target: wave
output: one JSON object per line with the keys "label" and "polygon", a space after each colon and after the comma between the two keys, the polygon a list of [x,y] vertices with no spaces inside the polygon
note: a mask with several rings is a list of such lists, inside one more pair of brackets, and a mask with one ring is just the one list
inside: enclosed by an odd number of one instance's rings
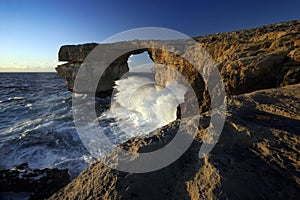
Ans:
{"label": "wave", "polygon": [[111,101],[110,109],[102,113],[98,118],[99,126],[88,124],[84,127],[80,127],[84,134],[80,135],[86,148],[88,149],[92,156],[98,159],[102,157],[109,151],[133,137],[149,135],[150,132],[167,124],[175,120],[178,105],[184,101],[184,94],[188,91],[186,87],[176,82],[163,87],[154,84],[154,80],[148,77],[130,76],[117,81],[116,81],[114,94]]}
{"label": "wave", "polygon": [[[112,98],[96,98],[83,95],[76,96],[86,100],[90,103],[96,103],[95,105],[98,115],[99,127],[93,127],[87,124],[85,132],[93,137],[101,135],[100,142],[96,145],[86,145],[82,139],[77,133],[73,119],[72,102],[71,93],[66,90],[63,83],[56,74],[45,74],[32,77],[32,74],[16,75],[19,81],[22,81],[29,85],[25,93],[22,87],[8,88],[1,88],[2,94],[0,108],[0,168],[11,168],[22,163],[27,162],[31,168],[68,168],[73,179],[91,164],[96,158],[101,157],[106,154],[109,150],[133,137],[137,136],[146,135],[155,129],[163,126],[176,119],[176,114],[177,106],[184,101],[185,87],[177,83],[169,84],[165,87],[154,85],[154,76],[137,76],[140,72],[138,71],[127,77],[117,81]],[[10,74],[11,77],[1,77],[9,84],[16,84],[14,74]],[[110,140],[113,145],[107,146],[105,140]],[[97,152],[99,156],[92,155],[91,152]],[[0,75],[0,77],[9,75]],[[25,84],[21,82],[20,85]]]}

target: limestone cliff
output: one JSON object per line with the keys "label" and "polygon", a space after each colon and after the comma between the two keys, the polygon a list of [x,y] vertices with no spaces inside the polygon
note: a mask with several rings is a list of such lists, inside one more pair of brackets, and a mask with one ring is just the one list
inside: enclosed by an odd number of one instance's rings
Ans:
{"label": "limestone cliff", "polygon": [[[299,55],[300,57],[300,20],[289,22],[265,26],[253,29],[224,33],[215,34],[201,37],[193,38],[203,46],[215,62],[220,72],[227,94],[241,94],[262,89],[279,87],[300,82],[299,72],[300,68]],[[154,62],[172,67],[186,76],[188,80],[192,83],[203,108],[203,110],[208,110],[210,105],[208,92],[200,75],[196,73],[194,67],[188,62],[180,57],[173,54],[167,51],[161,50],[155,50],[151,52]],[[156,80],[159,84],[163,84],[172,78],[173,76],[160,70]],[[183,55],[193,53],[193,49],[184,50]],[[188,55],[192,58],[195,55]],[[192,47],[195,51],[197,47]],[[161,65],[157,65],[157,69]]]}
{"label": "limestone cliff", "polygon": [[[227,94],[241,94],[262,89],[279,87],[300,82],[299,70],[300,54],[300,21],[294,21],[265,26],[253,29],[224,33],[215,34],[194,38],[209,54],[215,62],[220,72]],[[78,70],[81,64],[91,50],[97,47],[101,53],[96,55],[104,61],[108,58],[109,53],[118,51],[122,55],[109,63],[100,63],[109,66],[99,82],[98,88],[96,93],[99,95],[104,92],[111,89],[115,80],[119,79],[122,75],[128,71],[127,59],[132,54],[137,54],[147,50],[156,65],[156,83],[163,85],[174,78],[172,74],[166,72],[162,69],[160,63],[174,69],[183,74],[193,87],[200,102],[203,111],[208,110],[210,106],[209,95],[204,81],[201,76],[190,62],[172,52],[165,49],[158,49],[156,46],[173,45],[175,49],[180,55],[187,56],[192,59],[196,60],[198,55],[193,53],[198,47],[194,45],[193,46],[183,45],[180,50],[172,44],[179,44],[175,41],[129,41],[109,44],[101,44],[97,46],[95,43],[75,46],[76,45],[69,45],[61,47],[59,54],[59,61],[68,61],[68,63],[57,67],[56,69],[59,74],[64,80],[69,90],[73,90],[74,81]],[[122,51],[124,46],[132,51]],[[89,91],[76,91],[78,92],[89,93]],[[96,76],[92,72],[90,77]]]}
{"label": "limestone cliff", "polygon": [[[50,198],[53,199],[196,199],[296,199],[300,194],[300,155],[299,151],[300,131],[300,20],[227,33],[222,33],[193,38],[201,44],[212,57],[218,67],[228,95],[228,109],[226,121],[222,134],[213,150],[203,159],[198,159],[198,153],[209,126],[210,112],[206,112],[210,106],[210,99],[205,82],[191,63],[179,56],[165,49],[156,48],[157,41],[133,41],[114,44],[105,44],[113,49],[125,45],[133,49],[139,46],[139,50],[124,52],[123,56],[109,63],[111,68],[121,66],[113,63],[122,60],[123,65],[131,54],[148,51],[155,64],[156,78],[157,83],[163,85],[168,81],[174,80],[174,74],[167,72],[160,64],[166,65],[182,73],[194,88],[204,114],[192,145],[180,158],[170,165],[157,171],[140,174],[127,173],[111,169],[100,161],[94,164],[68,185]],[[147,152],[166,145],[174,136],[180,122],[196,126],[191,118],[178,120],[160,129],[153,132],[153,136],[146,138],[133,138],[117,148],[135,152]],[[65,66],[58,66],[57,70],[67,83],[73,83],[77,70],[71,62],[81,63],[89,50],[77,50],[82,47],[62,47],[60,51],[60,59],[70,62]],[[198,46],[182,46],[178,54],[194,57],[192,53]],[[186,125],[182,127],[188,134],[192,134]],[[172,45],[172,41],[160,41],[167,45]]]}
{"label": "limestone cliff", "polygon": [[[55,69],[62,78],[63,78],[68,89],[75,92],[80,93],[90,93],[94,91],[89,91],[87,90],[83,91],[74,88],[74,83],[76,78],[77,72],[81,66],[86,56],[99,44],[93,43],[89,44],[79,45],[67,45],[60,48],[59,53],[59,61],[67,61],[67,63],[59,66]],[[104,62],[99,65],[109,66],[105,72],[104,72],[103,76],[99,81],[100,84],[96,93],[97,96],[106,96],[110,95],[115,80],[120,79],[128,70],[127,60],[129,56],[122,57],[112,63],[105,62],[105,58],[107,53],[109,53],[108,48],[107,51],[103,51],[102,58]],[[98,78],[93,73],[92,69],[90,75],[91,76],[87,77],[87,81],[93,78]],[[92,94],[95,95],[95,92]],[[109,50],[113,50],[112,48]],[[84,66],[81,67],[84,68]]]}

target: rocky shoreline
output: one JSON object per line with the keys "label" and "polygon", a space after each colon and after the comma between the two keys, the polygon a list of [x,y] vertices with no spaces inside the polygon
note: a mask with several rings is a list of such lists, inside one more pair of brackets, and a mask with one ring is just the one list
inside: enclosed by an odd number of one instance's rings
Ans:
{"label": "rocky shoreline", "polygon": [[3,199],[45,199],[49,197],[60,189],[65,186],[71,181],[70,176],[67,169],[59,170],[61,169],[47,169],[49,168],[41,169],[30,169],[27,163],[23,163],[23,164],[16,166],[11,169],[4,170],[0,170],[0,198]]}
{"label": "rocky shoreline", "polygon": [[[228,113],[222,134],[213,150],[203,159],[198,159],[198,153],[209,124],[209,113],[205,113],[200,122],[200,127],[193,143],[190,147],[180,158],[170,165],[157,171],[146,173],[128,173],[111,169],[100,161],[91,166],[72,182],[51,197],[50,199],[176,199],[287,199],[297,199],[300,193],[299,169],[300,115],[300,83],[278,89],[268,89],[241,95],[231,96],[228,100]],[[133,138],[119,147],[134,152],[150,152],[167,144],[177,132],[178,120],[154,132],[154,136],[147,138]],[[187,129],[187,134],[193,134]],[[187,124],[194,124],[190,120]]]}
{"label": "rocky shoreline", "polygon": [[[209,125],[211,102],[207,86],[200,74],[196,72],[192,64],[181,57],[167,50],[155,48],[158,41],[131,41],[99,45],[95,43],[79,45],[72,45],[62,46],[59,51],[59,60],[68,62],[57,66],[56,70],[63,79],[68,89],[74,92],[83,93],[92,93],[97,96],[110,96],[114,82],[128,71],[127,61],[130,55],[147,52],[155,64],[156,82],[161,85],[165,85],[167,81],[175,81],[174,75],[165,71],[161,66],[165,65],[183,74],[192,86],[196,94],[200,106],[199,110],[202,114],[199,126],[193,122],[193,116],[185,119],[179,119],[153,132],[151,137],[145,137],[133,138],[121,145],[110,154],[114,155],[118,149],[124,149],[134,153],[143,152],[151,152],[169,143],[176,133],[179,123],[197,126],[198,131],[192,144],[180,158],[170,165],[164,168],[153,172],[137,174],[118,171],[108,167],[101,160],[91,166],[69,184],[69,178],[66,171],[53,169],[37,170],[26,169],[24,177],[38,177],[42,174],[48,173],[47,178],[39,178],[19,179],[20,174],[24,173],[24,169],[8,170],[1,170],[0,183],[6,192],[26,192],[31,194],[33,199],[46,198],[52,195],[49,199],[185,199],[297,199],[300,195],[300,47],[300,20],[296,20],[245,30],[208,35],[193,38],[204,47],[214,61],[219,70],[227,95],[227,109],[225,125],[220,138],[212,151],[203,158],[199,159],[198,154],[200,148],[207,133]],[[95,47],[103,48],[103,65],[109,66],[99,83],[96,91],[80,91],[80,88],[74,88],[74,83],[78,70],[86,57]],[[109,50],[114,51],[122,50],[124,46],[134,49],[111,62],[105,62]],[[194,58],[191,53],[198,48],[183,46],[179,54]],[[172,41],[160,41],[159,45],[163,44],[172,46]],[[12,189],[27,184],[29,180],[29,185],[22,190]],[[188,134],[192,134],[186,125],[182,127]],[[185,100],[189,103],[189,95]]]}
{"label": "rocky shoreline", "polygon": [[[160,73],[155,78],[158,84],[164,85],[166,81],[173,80],[172,74],[166,73],[160,68],[161,64],[166,65],[182,73],[192,86],[196,93],[200,105],[200,109],[204,114],[194,141],[190,148],[176,161],[169,166],[157,171],[141,174],[135,174],[122,172],[109,168],[100,161],[91,166],[72,182],[51,197],[51,199],[85,199],[89,198],[104,199],[296,199],[300,194],[300,154],[299,149],[300,135],[300,20],[259,27],[253,29],[208,35],[194,38],[211,56],[219,70],[228,96],[228,106],[226,122],[222,134],[212,152],[200,160],[197,155],[208,127],[210,100],[207,87],[199,73],[195,73],[193,66],[181,57],[163,49],[156,49],[154,44],[148,41],[132,41],[110,44],[100,44],[111,49],[118,49],[125,45],[140,47],[140,50],[128,53],[109,64],[111,69],[117,68],[118,73],[114,74],[116,78],[128,71],[127,60],[130,55],[147,51],[155,65],[155,71]],[[56,68],[57,72],[64,80],[67,86],[71,91],[79,67],[85,57],[97,44],[88,44],[76,46],[62,46],[59,52],[59,60],[69,62]],[[151,138],[133,138],[118,148],[135,152],[151,151],[168,143],[176,133],[178,120],[154,132]],[[181,55],[192,53],[184,45],[181,50]],[[106,85],[106,89],[112,86],[112,78]],[[154,48],[141,48],[150,45]]]}

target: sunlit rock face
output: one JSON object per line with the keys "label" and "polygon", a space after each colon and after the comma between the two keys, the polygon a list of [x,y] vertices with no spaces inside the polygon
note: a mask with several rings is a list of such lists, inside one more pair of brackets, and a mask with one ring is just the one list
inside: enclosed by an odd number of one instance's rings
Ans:
{"label": "sunlit rock face", "polygon": [[[241,94],[263,89],[280,87],[286,85],[299,83],[300,49],[300,21],[294,21],[265,26],[253,29],[208,35],[194,38],[207,52],[219,69],[227,94]],[[84,93],[88,93],[92,91],[77,91],[74,88],[74,82],[78,69],[86,57],[96,46],[98,49],[97,59],[101,61],[101,65],[109,66],[101,78],[98,85],[96,94],[101,96],[113,88],[114,81],[117,80],[128,71],[128,66],[127,61],[129,56],[147,51],[151,58],[155,64],[155,77],[157,84],[163,86],[168,82],[175,82],[174,73],[170,73],[164,66],[173,69],[182,74],[191,85],[195,92],[203,111],[210,109],[210,99],[206,84],[201,75],[189,61],[192,60],[196,62],[202,61],[198,54],[193,53],[200,47],[196,45],[188,45],[184,44],[180,47],[180,41],[129,41],[107,44],[96,44],[72,45],[62,46],[59,52],[59,60],[69,62],[59,66],[55,69],[64,80],[69,90]],[[116,53],[122,55],[110,62],[105,62],[109,56]],[[176,54],[160,47],[173,45],[176,50]],[[98,78],[91,70],[90,76],[87,80],[88,82],[91,77]],[[124,50],[129,48],[129,52]],[[190,58],[188,62],[185,58]]]}
{"label": "sunlit rock face", "polygon": [[[227,94],[241,94],[251,92],[262,89],[275,88],[291,84],[295,84],[300,82],[299,72],[300,68],[300,20],[264,26],[253,29],[224,33],[213,34],[207,36],[195,37],[194,39],[204,48],[214,61],[220,72]],[[173,73],[161,66],[166,65],[182,73],[191,84],[195,91],[203,110],[208,110],[210,106],[209,94],[206,86],[200,74],[195,69],[191,63],[181,57],[167,51],[159,49],[151,52],[152,58],[157,65],[156,66],[156,80],[160,85],[173,79]],[[194,53],[200,47],[194,46],[180,48],[181,55],[187,57],[191,60],[198,60],[202,61],[198,54]]]}

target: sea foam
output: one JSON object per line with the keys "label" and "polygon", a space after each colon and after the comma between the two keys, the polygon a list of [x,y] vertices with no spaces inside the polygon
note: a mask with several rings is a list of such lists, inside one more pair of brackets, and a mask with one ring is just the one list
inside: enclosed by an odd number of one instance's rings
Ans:
{"label": "sea foam", "polygon": [[128,76],[127,78],[121,79],[115,82],[115,92],[110,109],[102,115],[102,120],[104,115],[107,118],[114,118],[115,122],[111,124],[112,126],[116,125],[127,135],[126,140],[130,137],[146,134],[175,120],[178,105],[184,102],[184,94],[188,91],[186,87],[176,82],[171,84],[169,83],[164,87],[155,84],[154,79],[148,77],[134,76]]}

